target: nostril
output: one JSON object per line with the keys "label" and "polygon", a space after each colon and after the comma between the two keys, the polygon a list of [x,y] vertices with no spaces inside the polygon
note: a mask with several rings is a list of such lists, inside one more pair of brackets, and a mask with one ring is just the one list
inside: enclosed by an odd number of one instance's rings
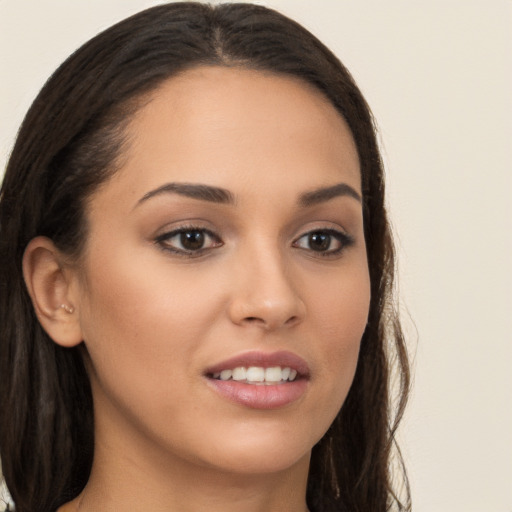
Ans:
{"label": "nostril", "polygon": [[[254,316],[249,316],[244,318],[244,322],[250,324],[260,324],[264,325],[268,327],[273,327],[273,322],[267,320],[267,321],[263,318],[258,317]],[[294,315],[290,317],[281,325],[293,326],[292,325],[299,321],[299,316]]]}
{"label": "nostril", "polygon": [[298,316],[292,316],[284,323],[287,324],[294,324],[297,320],[298,322]]}

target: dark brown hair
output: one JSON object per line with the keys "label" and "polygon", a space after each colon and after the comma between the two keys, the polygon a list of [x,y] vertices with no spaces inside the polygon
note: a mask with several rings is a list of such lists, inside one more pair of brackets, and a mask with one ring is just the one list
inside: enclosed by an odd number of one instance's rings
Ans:
{"label": "dark brown hair", "polygon": [[[356,374],[348,397],[330,429],[313,450],[307,493],[308,504],[312,511],[382,512],[390,509],[410,510],[407,484],[404,503],[397,497],[391,477],[390,463],[396,426],[403,412],[409,384],[409,374],[406,350],[393,300],[394,251],[384,204],[383,171],[370,110],[348,71],[324,45],[297,23],[268,8],[246,4],[209,5],[186,2],[156,6],[122,21],[84,44],[54,73],[35,100],[22,125],[7,168],[0,199],[0,450],[6,482],[19,512],[49,512],[76,496],[88,481],[94,447],[92,401],[89,382],[79,348],[67,349],[53,343],[39,324],[23,281],[21,262],[26,244],[37,235],[49,236],[61,250],[73,256],[79,255],[87,236],[85,202],[102,182],[116,172],[118,159],[122,152],[124,127],[144,97],[169,78],[186,69],[203,65],[236,66],[295,76],[319,89],[347,121],[358,149],[361,167],[365,232],[371,282],[371,301],[368,324],[363,337]],[[396,368],[399,385],[395,403],[390,394],[391,368]]]}

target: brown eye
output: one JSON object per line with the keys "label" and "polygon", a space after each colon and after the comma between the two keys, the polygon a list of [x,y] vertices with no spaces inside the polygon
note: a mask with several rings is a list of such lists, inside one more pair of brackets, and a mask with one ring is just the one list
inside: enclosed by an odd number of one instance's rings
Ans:
{"label": "brown eye", "polygon": [[340,231],[329,229],[317,230],[306,233],[296,240],[292,246],[325,256],[334,256],[342,252],[347,247],[353,243],[352,237]]}
{"label": "brown eye", "polygon": [[181,228],[161,235],[154,241],[164,249],[177,254],[186,255],[200,255],[203,251],[223,245],[219,237],[208,230],[201,228]]}
{"label": "brown eye", "polygon": [[186,250],[192,251],[202,249],[204,245],[205,241],[205,235],[202,231],[198,230],[192,230],[180,233],[180,242],[182,247]]}
{"label": "brown eye", "polygon": [[332,239],[332,235],[320,232],[309,233],[307,242],[310,249],[316,251],[325,251],[329,249],[331,245]]}

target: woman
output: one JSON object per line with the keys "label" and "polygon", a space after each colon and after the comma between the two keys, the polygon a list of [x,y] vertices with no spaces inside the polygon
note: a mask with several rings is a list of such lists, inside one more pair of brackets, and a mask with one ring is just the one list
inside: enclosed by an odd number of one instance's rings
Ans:
{"label": "woman", "polygon": [[[370,111],[346,69],[320,42],[296,23],[271,10],[246,4],[213,6],[179,2],[151,8],[120,23],[86,43],[55,72],[27,114],[8,165],[1,195],[1,453],[4,474],[18,511],[211,510],[354,511],[407,510],[393,491],[389,467],[395,429],[404,407],[409,379],[405,346],[392,302],[393,250],[384,205],[383,175]],[[397,410],[392,415],[388,393],[390,365],[395,355],[402,384]]]}

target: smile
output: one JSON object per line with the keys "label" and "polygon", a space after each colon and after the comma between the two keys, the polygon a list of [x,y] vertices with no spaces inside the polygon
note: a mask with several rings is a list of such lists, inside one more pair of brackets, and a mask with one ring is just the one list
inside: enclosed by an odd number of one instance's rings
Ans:
{"label": "smile", "polygon": [[298,374],[297,370],[289,367],[284,367],[276,366],[267,368],[255,366],[247,367],[240,366],[232,369],[227,369],[213,373],[212,378],[224,381],[231,380],[248,384],[257,385],[274,385],[289,382],[293,382],[296,378]]}
{"label": "smile", "polygon": [[308,363],[297,355],[288,351],[281,351],[270,353],[255,351],[249,351],[237,355],[229,359],[218,363],[206,370],[205,375],[207,385],[217,394],[236,405],[252,409],[273,409],[285,407],[299,400],[306,392],[309,386],[310,375]]}

